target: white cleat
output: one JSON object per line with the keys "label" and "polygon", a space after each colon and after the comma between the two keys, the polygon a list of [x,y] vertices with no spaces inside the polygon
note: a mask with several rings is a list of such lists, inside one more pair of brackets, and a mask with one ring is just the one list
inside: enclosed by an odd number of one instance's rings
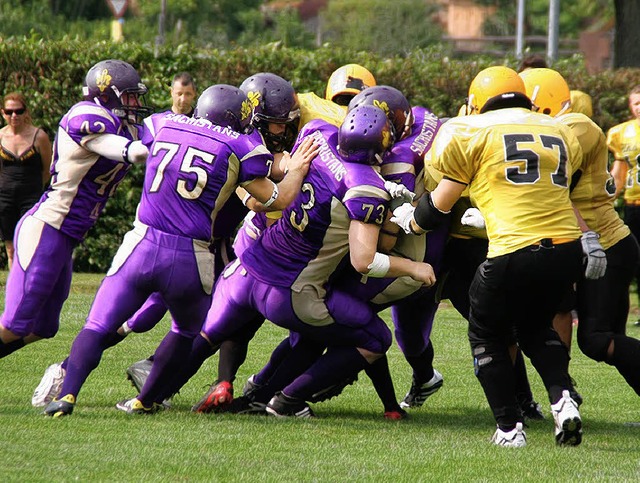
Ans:
{"label": "white cleat", "polygon": [[568,390],[564,390],[561,399],[556,403],[551,405],[551,408],[555,423],[555,437],[557,445],[565,445],[576,446],[580,444],[582,439],[582,423],[577,403],[572,399]]}
{"label": "white cleat", "polygon": [[49,366],[46,370],[41,381],[34,391],[31,402],[33,407],[45,407],[59,395],[66,372],[66,370],[62,367],[60,362]]}
{"label": "white cleat", "polygon": [[491,442],[496,445],[506,447],[526,447],[526,434],[523,429],[523,424],[519,421],[513,431],[505,432],[498,428],[492,437]]}

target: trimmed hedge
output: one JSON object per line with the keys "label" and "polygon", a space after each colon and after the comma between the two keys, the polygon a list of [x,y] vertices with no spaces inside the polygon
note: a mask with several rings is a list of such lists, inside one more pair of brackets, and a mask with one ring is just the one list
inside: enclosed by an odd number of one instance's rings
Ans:
{"label": "trimmed hedge", "polygon": [[[455,58],[443,48],[414,51],[408,55],[384,58],[368,52],[341,50],[328,46],[312,51],[284,48],[274,44],[255,49],[214,50],[198,51],[185,44],[174,50],[165,49],[155,53],[152,47],[108,42],[90,43],[66,39],[59,41],[31,41],[27,39],[4,39],[0,44],[0,95],[15,90],[24,92],[29,102],[34,122],[45,129],[53,139],[59,119],[70,107],[81,99],[81,88],[85,73],[96,61],[109,58],[123,59],[135,66],[149,88],[148,103],[160,110],[170,107],[169,85],[173,75],[181,71],[188,71],[196,78],[200,90],[216,82],[238,85],[253,72],[272,71],[290,80],[298,92],[312,91],[323,97],[326,80],[335,69],[346,63],[360,63],[375,74],[379,84],[392,85],[403,91],[413,104],[426,106],[442,117],[454,116],[465,99],[468,85],[480,69],[498,63],[516,67],[518,62],[513,58],[497,61],[491,57]],[[120,186],[115,198],[108,203],[101,218],[82,245],[76,251],[75,268],[79,271],[105,272],[124,233],[130,229],[144,174],[142,167],[136,167]],[[631,87],[640,83],[640,69],[608,71],[595,75],[586,73],[582,57],[576,56],[558,62],[554,67],[562,73],[572,87],[589,93],[594,101],[594,120],[604,129],[628,119],[627,94]]]}

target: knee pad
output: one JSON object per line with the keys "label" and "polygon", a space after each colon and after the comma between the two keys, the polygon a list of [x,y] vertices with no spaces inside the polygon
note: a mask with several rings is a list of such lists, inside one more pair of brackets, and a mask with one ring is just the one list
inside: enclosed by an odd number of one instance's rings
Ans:
{"label": "knee pad", "polygon": [[480,344],[472,344],[472,351],[475,375],[480,379],[484,377],[491,377],[492,369],[495,365],[507,362],[511,365],[511,360],[507,347],[499,347],[490,343],[485,342]]}
{"label": "knee pad", "polygon": [[612,333],[606,332],[596,332],[594,331],[586,333],[578,330],[577,339],[578,345],[583,354],[592,359],[599,362],[606,362],[608,348],[614,336]]}

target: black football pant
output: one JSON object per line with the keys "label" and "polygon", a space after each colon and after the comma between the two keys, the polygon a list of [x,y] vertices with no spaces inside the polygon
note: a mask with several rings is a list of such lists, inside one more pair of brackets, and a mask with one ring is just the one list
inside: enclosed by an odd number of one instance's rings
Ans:
{"label": "black football pant", "polygon": [[551,240],[545,238],[540,245],[532,245],[503,256],[487,259],[478,269],[469,291],[470,301],[469,338],[474,359],[474,368],[497,422],[502,429],[511,430],[522,418],[515,395],[515,375],[508,349],[514,334],[522,351],[528,356],[542,379],[552,402],[559,400],[563,390],[572,387],[568,372],[569,354],[552,327],[552,321],[566,292],[579,278],[582,270],[582,251],[580,241],[576,241],[554,245]]}
{"label": "black football pant", "polygon": [[[626,326],[629,308],[629,286],[636,272],[635,268],[640,258],[638,243],[633,235],[630,235],[606,250],[607,258],[607,269],[604,277],[596,280],[579,280],[577,288],[579,321],[577,333],[578,345],[585,355],[597,361],[603,361],[615,367],[639,396],[640,394],[640,340],[626,336]],[[609,347],[613,341],[613,355],[608,355]]]}

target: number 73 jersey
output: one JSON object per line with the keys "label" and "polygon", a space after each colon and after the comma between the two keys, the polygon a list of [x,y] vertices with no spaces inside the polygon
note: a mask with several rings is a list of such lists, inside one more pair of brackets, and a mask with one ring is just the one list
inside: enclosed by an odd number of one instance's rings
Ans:
{"label": "number 73 jersey", "polygon": [[508,108],[477,115],[455,118],[444,124],[434,142],[432,165],[446,178],[469,185],[471,198],[485,218],[489,243],[488,258],[507,254],[536,243],[545,238],[569,240],[578,238],[580,234],[569,196],[572,174],[581,167],[583,155],[580,144],[570,129],[549,116],[518,108]]}
{"label": "number 73 jersey", "polygon": [[256,278],[264,283],[284,287],[299,291],[306,286],[315,286],[320,294],[324,294],[324,286],[349,250],[349,229],[351,220],[381,225],[385,219],[389,197],[384,188],[384,181],[373,166],[344,162],[337,153],[337,128],[324,121],[315,120],[308,123],[300,132],[298,141],[307,136],[313,137],[320,148],[319,154],[313,159],[308,173],[303,181],[301,191],[292,204],[284,210],[281,218],[264,232],[260,238],[240,256],[244,268]]}

